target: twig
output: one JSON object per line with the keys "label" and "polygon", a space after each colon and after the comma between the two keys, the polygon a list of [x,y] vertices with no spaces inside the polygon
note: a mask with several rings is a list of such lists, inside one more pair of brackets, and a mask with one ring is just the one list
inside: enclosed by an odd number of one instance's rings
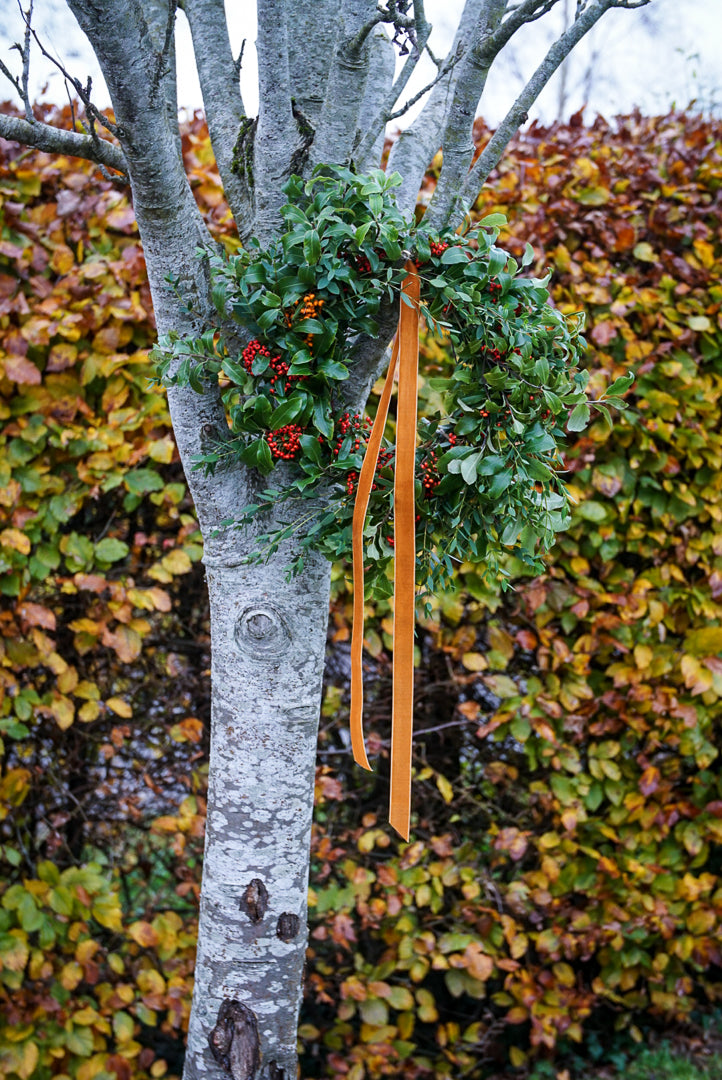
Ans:
{"label": "twig", "polygon": [[[125,134],[122,128],[107,117],[92,103],[90,96],[92,89],[92,80],[89,75],[85,88],[80,80],[70,74],[59,60],[49,53],[21,9],[21,13],[27,29],[35,41],[44,57],[49,60],[74,87],[84,106],[89,120],[96,121],[110,133],[120,140]],[[90,135],[95,139],[99,139],[97,135],[91,127]]]}
{"label": "twig", "polygon": [[[29,122],[34,122],[34,116],[29,98],[29,78],[30,56],[31,24],[33,12],[34,0],[30,0],[28,11],[24,16],[26,24],[22,54],[23,63],[22,82],[23,92],[22,97],[25,110],[26,118]],[[22,9],[18,0],[18,5],[23,16]]]}
{"label": "twig", "polygon": [[248,39],[244,38],[241,44],[239,54],[237,58],[234,62],[234,65],[237,77],[240,78],[241,71],[244,53],[246,45],[247,40]]}
{"label": "twig", "polygon": [[12,84],[21,99],[22,99],[22,89],[19,81],[6,66],[2,60],[0,60],[0,72],[5,75]]}
{"label": "twig", "polygon": [[369,126],[361,144],[356,148],[354,156],[362,161],[368,158],[377,139],[388,123],[394,107],[403,92],[425,49],[432,27],[426,20],[423,0],[414,0],[415,45],[405,61],[401,71],[391,87],[375,117]]}
{"label": "twig", "polygon": [[179,0],[168,0],[168,12],[162,49],[157,54],[156,68],[151,83],[151,98],[155,97],[159,91],[163,79],[170,69],[167,62],[173,45],[174,37],[175,18]]}
{"label": "twig", "polygon": [[460,45],[456,55],[446,62],[435,78],[410,99],[398,110],[389,114],[386,120],[387,123],[401,116],[427,93],[451,71],[461,59],[463,50]]}

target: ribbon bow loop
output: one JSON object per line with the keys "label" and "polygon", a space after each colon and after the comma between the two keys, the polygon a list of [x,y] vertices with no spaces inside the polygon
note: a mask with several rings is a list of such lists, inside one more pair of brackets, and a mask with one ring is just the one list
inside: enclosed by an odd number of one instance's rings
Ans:
{"label": "ribbon bow loop", "polygon": [[353,596],[353,623],[351,649],[351,694],[350,727],[354,760],[364,768],[370,769],[365,747],[363,729],[363,675],[362,668],[364,601],[363,530],[383,433],[385,427],[397,363],[399,368],[394,485],[394,602],[391,772],[389,822],[405,840],[409,839],[410,819],[414,657],[416,540],[415,535],[415,455],[416,449],[420,282],[414,263],[406,263],[407,275],[403,282],[398,328],[384,385],[359,477],[352,526]]}

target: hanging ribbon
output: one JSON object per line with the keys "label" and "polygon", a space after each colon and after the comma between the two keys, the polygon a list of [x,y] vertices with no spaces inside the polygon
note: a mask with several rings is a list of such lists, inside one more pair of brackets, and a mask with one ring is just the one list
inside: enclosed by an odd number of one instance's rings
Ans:
{"label": "hanging ribbon", "polygon": [[402,289],[399,323],[389,366],[359,478],[352,525],[353,586],[353,624],[351,648],[351,694],[350,727],[354,760],[363,767],[370,770],[363,736],[363,679],[362,668],[364,601],[363,530],[391,395],[397,363],[399,368],[394,489],[394,595],[391,771],[389,821],[405,840],[409,840],[412,748],[415,603],[415,479],[414,474],[417,424],[417,395],[420,283],[414,264],[408,262]]}

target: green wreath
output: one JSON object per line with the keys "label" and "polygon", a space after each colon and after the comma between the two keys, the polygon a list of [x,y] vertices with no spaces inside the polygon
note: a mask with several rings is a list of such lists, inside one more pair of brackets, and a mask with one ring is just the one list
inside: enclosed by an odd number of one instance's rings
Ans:
{"label": "green wreath", "polygon": [[[265,477],[284,465],[282,488],[264,488],[231,526],[260,525],[265,512],[288,500],[290,520],[272,533],[259,534],[251,561],[267,557],[294,532],[301,536],[300,553],[289,570],[299,572],[305,550],[311,546],[333,560],[349,556],[355,487],[372,421],[347,405],[343,387],[350,374],[347,364],[362,336],[376,337],[382,302],[398,304],[406,259],[413,257],[421,280],[421,313],[429,334],[438,339],[449,357],[448,372],[428,381],[442,396],[441,414],[420,419],[416,455],[417,583],[430,594],[448,585],[455,561],[483,564],[486,575],[505,576],[504,556],[515,555],[534,571],[542,570],[541,557],[570,519],[569,497],[561,476],[559,446],[567,430],[582,430],[588,422],[587,373],[580,368],[582,315],[566,316],[550,305],[546,279],[520,276],[534,255],[528,244],[521,265],[494,244],[505,218],[493,214],[461,233],[432,234],[402,217],[392,192],[401,179],[378,170],[363,176],[342,168],[321,167],[307,183],[294,175],[284,189],[290,200],[281,210],[285,230],[265,251],[253,242],[236,256],[211,256],[212,298],[223,320],[196,340],[167,336],[155,351],[162,379],[203,389],[208,378],[221,381],[229,433],[198,458],[197,465],[211,470],[240,461]],[[381,450],[364,531],[366,555],[372,563],[365,580],[371,595],[389,596],[391,584],[394,445],[391,420]],[[599,406],[625,407],[620,396],[632,382],[627,375],[612,385]],[[223,329],[230,313],[248,342],[240,349]],[[303,501],[316,501],[306,513]]]}

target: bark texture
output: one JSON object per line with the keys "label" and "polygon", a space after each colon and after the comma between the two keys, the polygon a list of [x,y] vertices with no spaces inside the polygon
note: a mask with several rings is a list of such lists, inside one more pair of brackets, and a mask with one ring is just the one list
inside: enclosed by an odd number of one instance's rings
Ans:
{"label": "bark texture", "polygon": [[271,1080],[282,1069],[287,1080],[296,1076],[296,1031],[306,940],[306,906],[316,747],[328,613],[330,570],[324,558],[312,558],[302,578],[286,584],[282,572],[287,552],[262,568],[238,565],[230,551],[205,557],[211,606],[213,700],[209,799],[195,991],[185,1075],[194,1080],[217,1075],[218,1057],[208,1040],[225,1002],[236,1002],[254,1014],[258,1030],[259,1068],[253,1075]]}

